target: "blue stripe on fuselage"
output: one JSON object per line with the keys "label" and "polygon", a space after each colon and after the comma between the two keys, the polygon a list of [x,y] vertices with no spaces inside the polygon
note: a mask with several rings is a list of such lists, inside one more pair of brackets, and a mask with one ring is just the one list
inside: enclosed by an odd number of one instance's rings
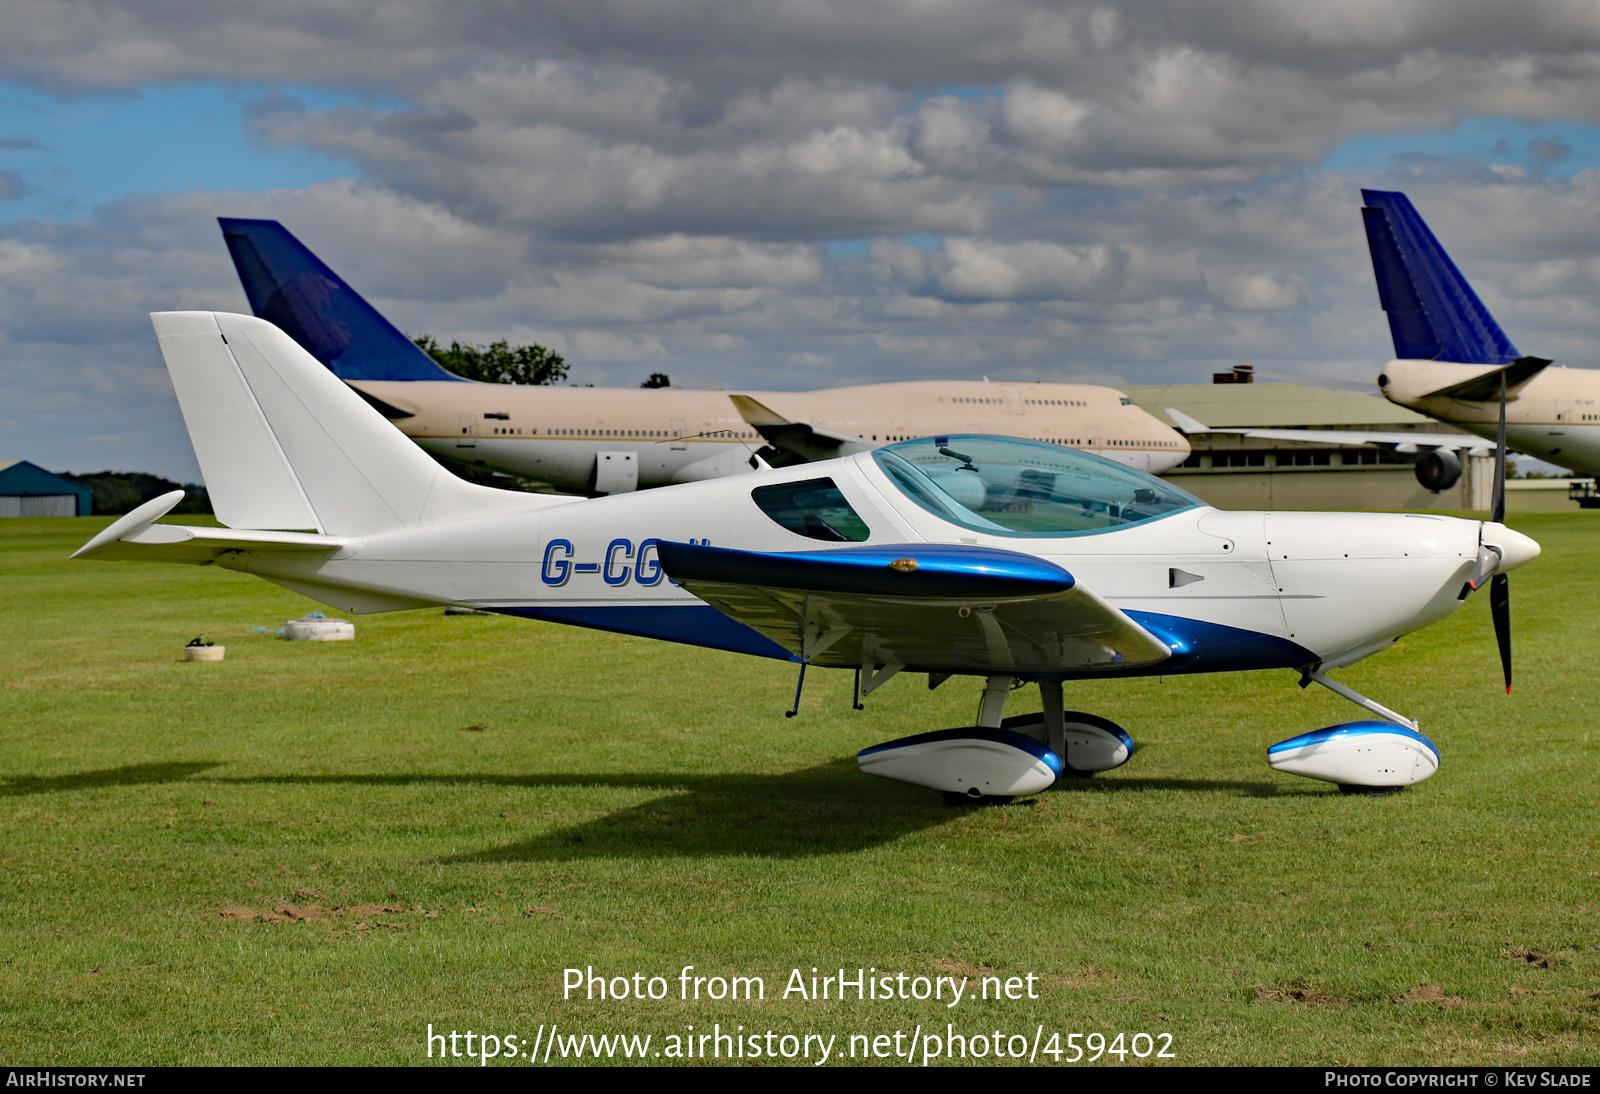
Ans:
{"label": "blue stripe on fuselage", "polygon": [[492,608],[497,612],[571,625],[789,661],[795,659],[783,647],[710,606],[702,605],[627,606],[517,607]]}
{"label": "blue stripe on fuselage", "polygon": [[1125,613],[1169,647],[1173,654],[1168,660],[1146,668],[1106,673],[1080,673],[1081,677],[1108,675],[1165,675],[1276,668],[1296,668],[1315,663],[1318,659],[1316,654],[1295,642],[1276,636],[1214,623],[1163,614],[1131,610]]}

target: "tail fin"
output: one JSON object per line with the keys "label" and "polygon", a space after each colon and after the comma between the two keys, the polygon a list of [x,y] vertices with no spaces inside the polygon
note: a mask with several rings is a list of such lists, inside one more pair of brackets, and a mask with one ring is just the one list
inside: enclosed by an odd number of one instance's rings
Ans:
{"label": "tail fin", "polygon": [[153,313],[152,320],[218,519],[233,529],[313,529],[331,536],[358,536],[540,507],[537,496],[471,485],[445,470],[280,330],[262,319],[212,312]]}
{"label": "tail fin", "polygon": [[254,314],[281,329],[343,380],[462,380],[444,369],[414,344],[279,223],[272,220],[219,218],[219,223]]}
{"label": "tail fin", "polygon": [[1362,210],[1381,304],[1388,317],[1398,359],[1439,360],[1470,364],[1508,365],[1521,357],[1403,193],[1362,190],[1366,206]]}

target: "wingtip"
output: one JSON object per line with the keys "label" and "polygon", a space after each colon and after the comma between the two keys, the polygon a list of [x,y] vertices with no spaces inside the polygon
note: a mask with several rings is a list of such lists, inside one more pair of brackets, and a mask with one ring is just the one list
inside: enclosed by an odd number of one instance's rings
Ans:
{"label": "wingtip", "polygon": [[728,396],[747,423],[758,427],[764,425],[774,426],[790,424],[788,420],[752,397],[744,394],[733,393]]}

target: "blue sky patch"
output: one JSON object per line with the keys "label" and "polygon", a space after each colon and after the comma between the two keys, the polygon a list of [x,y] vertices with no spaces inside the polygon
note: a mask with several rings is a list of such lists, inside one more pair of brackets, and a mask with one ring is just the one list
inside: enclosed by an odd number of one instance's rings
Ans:
{"label": "blue sky patch", "polygon": [[[847,258],[867,258],[870,240],[867,236],[848,239],[827,241],[824,246],[829,256],[834,259]],[[898,235],[893,237],[895,241],[912,245],[930,252],[936,252],[942,250],[945,241],[941,237],[924,233]]]}
{"label": "blue sky patch", "polygon": [[131,194],[177,193],[196,190],[257,192],[296,188],[357,173],[350,163],[298,148],[272,149],[252,143],[247,134],[248,107],[275,91],[317,111],[347,104],[392,109],[401,105],[318,88],[239,86],[209,83],[145,88],[130,94],[59,99],[19,85],[0,83],[0,177],[12,179],[10,188],[0,187],[0,222],[34,218],[53,221],[85,217],[96,207]]}
{"label": "blue sky patch", "polygon": [[1327,169],[1344,172],[1378,174],[1393,166],[1395,157],[1411,154],[1516,166],[1543,177],[1566,179],[1585,169],[1600,167],[1600,127],[1561,119],[1540,123],[1509,117],[1488,116],[1463,119],[1449,130],[1412,131],[1352,137],[1342,142],[1324,165]]}

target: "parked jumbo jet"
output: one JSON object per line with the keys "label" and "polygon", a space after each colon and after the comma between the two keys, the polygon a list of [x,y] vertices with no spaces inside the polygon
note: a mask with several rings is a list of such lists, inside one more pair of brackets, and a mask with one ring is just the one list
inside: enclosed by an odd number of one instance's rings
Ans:
{"label": "parked jumbo jet", "polygon": [[1182,464],[1191,451],[1186,439],[1112,388],[1079,384],[927,381],[867,385],[808,392],[752,392],[744,395],[679,389],[610,389],[477,383],[450,374],[413,343],[276,221],[218,218],[254,314],[277,325],[422,447],[442,458],[548,482],[563,489],[609,494],[751,472],[763,463],[779,466],[858,453],[915,437],[956,433],[1004,434],[1084,449],[1140,471],[1157,474]]}
{"label": "parked jumbo jet", "polygon": [[1170,408],[1166,413],[1187,433],[1230,433],[1257,438],[1340,444],[1372,444],[1394,448],[1404,454],[1420,453],[1415,472],[1422,485],[1436,492],[1456,484],[1461,473],[1460,452],[1484,456],[1493,451],[1504,397],[1507,448],[1589,475],[1600,475],[1600,370],[1553,368],[1551,359],[1519,354],[1404,194],[1364,189],[1362,210],[1381,306],[1387,314],[1396,355],[1377,379],[1383,395],[1392,402],[1456,426],[1472,435],[1300,430],[1216,429]]}

